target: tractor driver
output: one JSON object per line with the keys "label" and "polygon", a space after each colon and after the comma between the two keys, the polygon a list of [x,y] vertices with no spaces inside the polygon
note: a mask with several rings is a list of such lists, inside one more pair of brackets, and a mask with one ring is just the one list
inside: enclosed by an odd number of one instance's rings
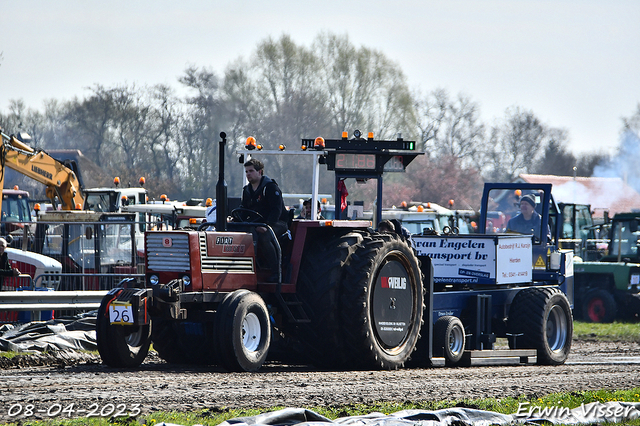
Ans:
{"label": "tractor driver", "polygon": [[[262,162],[256,159],[251,159],[244,163],[246,177],[248,184],[243,188],[241,204],[242,208],[252,210],[260,214],[271,228],[277,238],[288,232],[287,220],[289,214],[284,204],[282,194],[276,182],[263,174],[264,166]],[[279,265],[276,246],[277,242],[272,239],[266,227],[259,226],[255,228],[258,235],[258,248],[272,273],[269,282],[277,282]]]}
{"label": "tractor driver", "polygon": [[[537,239],[540,239],[541,221],[541,216],[535,210],[536,202],[533,194],[528,194],[521,197],[519,205],[520,207],[520,214],[517,215],[509,220],[507,226],[507,232],[513,232],[532,235]],[[548,229],[547,238],[550,239],[550,232]]]}

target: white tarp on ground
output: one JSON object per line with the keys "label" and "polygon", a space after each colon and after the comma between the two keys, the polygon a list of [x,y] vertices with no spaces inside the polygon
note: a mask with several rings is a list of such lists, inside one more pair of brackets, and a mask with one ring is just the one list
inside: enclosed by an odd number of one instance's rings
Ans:
{"label": "white tarp on ground", "polygon": [[15,326],[7,324],[0,327],[0,350],[17,352],[86,350],[91,351],[97,350],[95,331],[95,317],[65,320],[52,320],[44,322],[33,322]]}
{"label": "white tarp on ground", "polygon": [[[503,414],[466,408],[453,408],[433,411],[415,410],[404,410],[392,414],[374,413],[363,416],[344,417],[332,421],[310,410],[298,408],[290,408],[249,417],[235,418],[222,423],[218,426],[328,426],[328,424],[335,426],[436,426],[463,425],[476,426],[530,424],[541,424],[545,423],[581,425],[610,422],[618,423],[640,418],[640,403],[622,402],[611,402],[601,403],[595,402],[572,409],[561,407],[538,407],[522,404],[516,414]],[[178,426],[167,423],[157,425]]]}

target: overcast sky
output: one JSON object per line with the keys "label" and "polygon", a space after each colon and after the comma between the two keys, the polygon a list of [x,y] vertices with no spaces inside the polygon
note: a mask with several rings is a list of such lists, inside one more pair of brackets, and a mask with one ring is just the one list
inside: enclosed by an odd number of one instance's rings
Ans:
{"label": "overcast sky", "polygon": [[261,40],[288,34],[298,44],[309,46],[320,31],[347,34],[353,45],[377,49],[399,64],[412,88],[425,92],[444,87],[452,96],[462,92],[480,105],[483,120],[489,124],[503,117],[507,107],[518,106],[533,111],[546,125],[568,129],[573,153],[578,153],[617,148],[622,117],[631,117],[640,101],[640,0],[385,0],[288,0],[254,1],[182,0],[178,1],[0,0],[3,22],[0,38],[0,110],[6,114],[10,99],[23,99],[28,107],[41,109],[45,99],[67,100],[89,94],[88,87],[98,83],[108,87],[118,84],[154,85],[160,82],[178,87],[177,79],[189,65],[210,67],[220,74],[232,60],[250,57]]}

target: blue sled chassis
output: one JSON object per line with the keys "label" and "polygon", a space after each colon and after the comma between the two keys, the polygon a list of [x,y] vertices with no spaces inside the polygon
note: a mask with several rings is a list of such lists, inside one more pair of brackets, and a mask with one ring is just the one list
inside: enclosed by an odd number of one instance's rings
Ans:
{"label": "blue sled chassis", "polygon": [[[558,209],[551,195],[551,184],[485,184],[478,234],[464,235],[413,235],[412,242],[422,263],[432,270],[422,272],[433,277],[429,300],[424,300],[432,319],[432,342],[427,343],[433,350],[431,356],[436,363],[443,358],[446,365],[464,365],[503,362],[510,360],[517,362],[536,362],[540,364],[561,364],[568,358],[573,330],[572,316],[573,292],[573,251],[559,250],[556,243],[559,238]],[[532,194],[536,201],[536,211],[541,217],[541,226],[530,235],[507,232],[508,220],[518,214],[518,202],[521,196]],[[506,338],[509,349],[496,349],[496,338]],[[495,223],[494,217],[502,217],[502,223]]]}

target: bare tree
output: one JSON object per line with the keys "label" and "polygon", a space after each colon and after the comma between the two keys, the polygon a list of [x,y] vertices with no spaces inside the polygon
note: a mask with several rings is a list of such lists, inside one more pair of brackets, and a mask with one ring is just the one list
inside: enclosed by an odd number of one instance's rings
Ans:
{"label": "bare tree", "polygon": [[478,152],[484,148],[485,138],[485,126],[480,122],[479,113],[479,106],[468,97],[459,93],[455,100],[450,100],[446,91],[442,89],[436,89],[424,98],[418,98],[415,105],[418,117],[418,127],[425,150],[432,158],[456,156],[463,165],[472,165]]}
{"label": "bare tree", "polygon": [[589,177],[594,176],[594,171],[597,166],[608,163],[610,160],[610,156],[606,153],[600,152],[598,153],[586,153],[577,155],[576,160],[576,168],[577,166],[576,175],[581,176]]}
{"label": "bare tree", "polygon": [[[234,124],[231,134],[231,146],[241,147],[248,136],[253,136],[267,149],[276,149],[281,143],[294,150],[298,145],[302,137],[313,137],[325,134],[329,121],[324,99],[319,87],[316,69],[316,58],[308,49],[296,45],[286,34],[277,40],[269,38],[260,43],[250,61],[239,60],[226,70],[223,88],[223,95]],[[283,187],[287,191],[309,191],[311,186],[297,178],[311,165],[304,160],[290,158],[263,157],[269,175],[289,184]]]}
{"label": "bare tree", "polygon": [[502,123],[492,127],[487,149],[479,159],[484,167],[483,171],[487,179],[498,181],[512,181],[521,173],[527,173],[531,172],[539,159],[546,142],[547,129],[533,113],[518,107],[507,109],[506,116]]}
{"label": "bare tree", "polygon": [[[211,70],[204,68],[189,67],[185,72],[184,76],[180,78],[180,82],[194,91],[194,95],[188,98],[186,104],[187,108],[182,115],[179,121],[179,132],[180,146],[184,147],[180,163],[185,175],[185,191],[191,196],[202,198],[215,197],[215,188],[217,180],[218,162],[218,144],[220,131],[233,134],[234,121],[242,121],[232,113],[236,100],[224,101],[224,90],[221,86],[221,79]],[[227,155],[227,163],[231,158],[231,153],[235,147],[229,143]],[[228,85],[233,88],[233,83]]]}
{"label": "bare tree", "polygon": [[157,85],[150,89],[150,97],[151,111],[149,115],[148,131],[145,136],[143,150],[150,154],[141,156],[141,170],[146,170],[155,178],[148,183],[149,193],[159,195],[164,192],[176,198],[187,189],[183,186],[190,169],[178,167],[184,155],[190,152],[190,147],[184,143],[180,136],[180,126],[185,119],[184,102],[176,97],[172,89],[165,85]]}
{"label": "bare tree", "polygon": [[[23,100],[11,100],[9,104],[9,112],[5,115],[0,115],[0,126],[5,134],[16,135],[23,132],[28,134],[31,138],[29,144],[33,147],[42,147],[43,135],[43,115],[38,111],[27,107]],[[29,191],[34,198],[40,197],[44,198],[45,190],[44,186],[22,174],[7,168],[1,171],[4,175],[5,181],[5,186],[9,188],[16,185],[21,189]]]}
{"label": "bare tree", "polygon": [[418,132],[419,140],[423,143],[423,148],[427,155],[432,155],[432,151],[436,150],[432,147],[436,144],[433,141],[439,137],[440,131],[444,121],[449,101],[447,92],[443,89],[436,89],[424,97],[418,93],[415,96],[414,107],[416,111]]}
{"label": "bare tree", "polygon": [[101,159],[108,160],[110,156],[106,155],[105,148],[109,146],[112,128],[111,120],[115,110],[113,97],[114,95],[113,91],[100,85],[96,85],[90,90],[93,92],[89,97],[82,100],[75,98],[71,101],[65,117],[71,131],[82,144],[82,148],[84,152],[92,161],[97,162]]}
{"label": "bare tree", "polygon": [[399,132],[410,132],[412,138],[416,122],[412,105],[413,101],[407,86],[405,76],[397,65],[386,58],[381,52],[363,47],[357,48],[351,44],[347,36],[339,36],[322,32],[314,41],[314,51],[318,57],[318,68],[328,106],[331,112],[331,121],[334,133],[338,135],[343,131],[352,131],[357,128],[363,131],[373,131],[377,137],[383,139],[393,137]]}
{"label": "bare tree", "polygon": [[572,176],[574,172],[573,168],[577,166],[577,158],[567,149],[568,139],[568,134],[566,130],[562,129],[556,129],[552,128],[547,130],[547,139],[543,155],[538,161],[537,165],[531,168],[531,172],[541,174],[546,174],[564,176]]}

